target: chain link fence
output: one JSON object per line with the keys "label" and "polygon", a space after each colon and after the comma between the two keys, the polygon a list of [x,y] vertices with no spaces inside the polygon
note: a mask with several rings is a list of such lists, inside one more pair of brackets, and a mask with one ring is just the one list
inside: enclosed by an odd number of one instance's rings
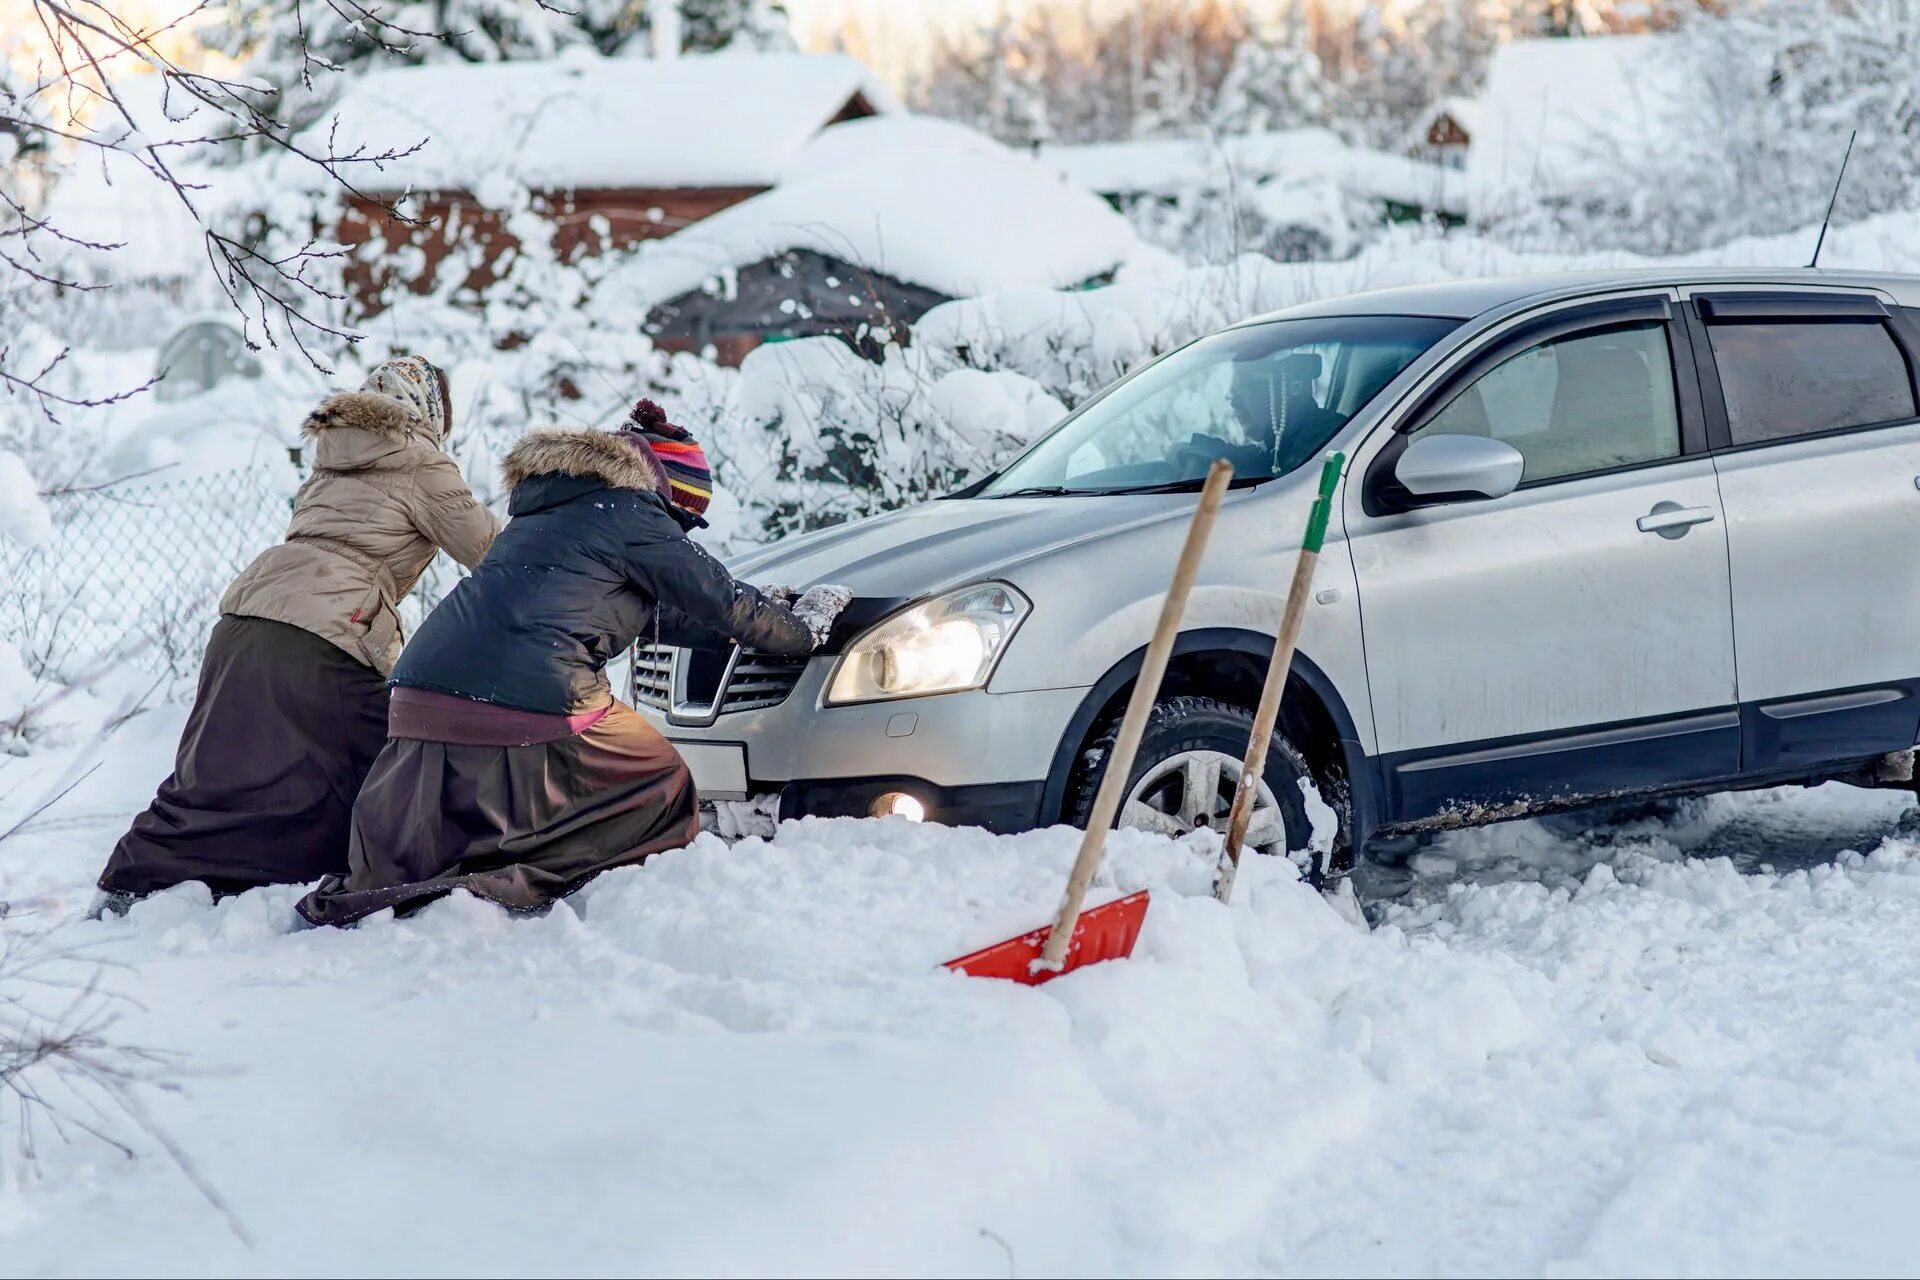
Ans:
{"label": "chain link fence", "polygon": [[263,467],[163,481],[127,482],[48,497],[56,531],[40,545],[25,548],[0,539],[0,638],[16,646],[31,672],[68,679],[115,657],[162,680],[169,696],[189,695],[225,586],[257,553],[283,538],[290,513],[291,490],[284,475]]}

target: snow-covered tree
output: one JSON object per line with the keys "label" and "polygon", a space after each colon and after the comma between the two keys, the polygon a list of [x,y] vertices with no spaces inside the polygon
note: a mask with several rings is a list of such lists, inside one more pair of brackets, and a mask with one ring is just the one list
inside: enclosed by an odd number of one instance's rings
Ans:
{"label": "snow-covered tree", "polygon": [[[1248,22],[1239,0],[1140,0],[1125,9],[1041,7],[1006,15],[936,49],[931,67],[908,94],[922,109],[963,121],[1012,143],[1032,142],[1042,120],[1049,140],[1078,143],[1181,133],[1203,122],[1213,93],[1227,72],[1235,48],[1248,32]],[[1017,80],[1017,91],[1010,91],[1008,76]]]}
{"label": "snow-covered tree", "polygon": [[1658,74],[1665,87],[1651,137],[1607,140],[1606,169],[1616,180],[1595,189],[1581,207],[1558,211],[1555,221],[1586,240],[1658,251],[1682,250],[1816,221],[1825,210],[1850,133],[1859,135],[1835,209],[1839,221],[1910,206],[1920,197],[1920,0],[1773,0],[1744,4],[1723,16],[1703,15],[1688,23]]}
{"label": "snow-covered tree", "polygon": [[783,7],[768,0],[653,0],[659,4],[676,3],[680,13],[684,48],[690,51],[714,51],[729,49],[759,52],[790,52],[798,48],[788,17]]}
{"label": "snow-covered tree", "polygon": [[230,0],[223,23],[209,27],[203,37],[223,54],[245,60],[249,71],[282,92],[282,116],[298,128],[323,114],[330,94],[321,90],[340,87],[323,73],[452,61],[481,62],[551,57],[568,48],[589,48],[605,54],[619,51],[643,30],[644,0],[406,0]]}
{"label": "snow-covered tree", "polygon": [[1004,22],[995,28],[987,70],[987,108],[1002,139],[1015,145],[1028,146],[1050,140],[1053,136],[1047,90],[1035,66],[1018,46]]}
{"label": "snow-covered tree", "polygon": [[1314,52],[1304,45],[1256,34],[1240,42],[1234,53],[1233,64],[1215,94],[1208,124],[1220,134],[1263,133],[1324,124],[1335,114],[1335,92]]}
{"label": "snow-covered tree", "polygon": [[1769,125],[1798,135],[1778,139],[1803,156],[1823,179],[1833,166],[1834,142],[1858,129],[1858,140],[1842,196],[1842,210],[1856,215],[1912,205],[1920,196],[1920,0],[1781,0],[1736,12],[1733,19],[1744,40],[1768,56]]}
{"label": "snow-covered tree", "polygon": [[[279,96],[257,79],[183,56],[188,23],[204,15],[204,6],[154,21],[101,0],[24,0],[26,19],[41,35],[32,64],[17,63],[10,94],[0,101],[0,129],[23,138],[44,118],[71,168],[87,167],[118,188],[156,191],[197,239],[209,269],[199,282],[236,311],[251,345],[288,345],[322,369],[327,353],[355,337],[339,320],[335,246],[313,234],[315,204],[355,190],[358,176],[401,157],[405,150],[367,147],[345,137],[300,137],[280,110]],[[118,245],[71,232],[61,212],[32,212],[18,196],[8,196],[0,224],[0,308],[14,324],[0,339],[0,393],[46,416],[115,403],[143,390],[145,384],[106,389],[75,376],[67,345],[76,335],[70,324],[117,279],[83,279],[77,262],[119,252]],[[278,192],[322,191],[304,205],[310,219],[281,220],[284,239],[277,243],[231,216],[228,196],[208,180],[207,168],[221,155],[250,149],[270,151],[289,167],[273,185]],[[327,8],[357,7],[354,0],[328,0]],[[329,73],[328,63],[315,61],[314,73]]]}

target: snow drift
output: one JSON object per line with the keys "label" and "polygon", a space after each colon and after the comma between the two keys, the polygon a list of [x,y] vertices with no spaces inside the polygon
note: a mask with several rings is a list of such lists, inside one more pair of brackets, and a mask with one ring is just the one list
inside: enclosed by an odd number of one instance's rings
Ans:
{"label": "snow drift", "polygon": [[[1567,837],[1535,823],[1448,837],[1419,860],[1371,933],[1350,923],[1273,858],[1249,864],[1231,910],[1211,901],[1208,844],[1118,832],[1095,898],[1151,886],[1154,902],[1136,955],[1034,989],[956,976],[938,962],[1037,923],[1053,906],[1078,836],[1066,828],[1007,838],[885,821],[806,821],[730,846],[713,839],[604,878],[544,916],[517,919],[467,897],[349,931],[296,931],[291,885],[212,905],[193,887],[148,900],[122,922],[77,923],[96,863],[162,768],[179,715],[140,716],[61,813],[20,836],[0,886],[140,1003],[116,1031],[181,1057],[183,1089],[147,1101],[257,1243],[246,1249],[165,1161],[50,1140],[25,1175],[13,1149],[0,1156],[0,1253],[22,1274],[257,1273],[1021,1274],[1899,1271],[1915,1246],[1904,1205],[1920,1190],[1920,1023],[1904,994],[1919,978],[1920,846],[1891,830],[1911,798],[1840,790],[1706,802],[1668,820]],[[1682,856],[1722,841],[1812,865],[1780,872]],[[1833,832],[1857,832],[1869,855],[1819,853]],[[28,791],[78,761],[36,756]]]}

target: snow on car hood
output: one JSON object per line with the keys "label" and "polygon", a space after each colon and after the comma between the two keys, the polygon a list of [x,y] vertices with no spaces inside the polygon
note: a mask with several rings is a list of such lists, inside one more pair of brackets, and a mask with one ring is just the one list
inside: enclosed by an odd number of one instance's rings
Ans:
{"label": "snow on car hood", "polygon": [[823,582],[845,585],[864,598],[908,599],[1008,571],[1015,565],[1059,549],[1159,518],[1174,507],[1191,508],[1191,494],[947,500],[931,502],[795,537],[739,557],[730,565],[737,576],[755,584],[803,587]]}

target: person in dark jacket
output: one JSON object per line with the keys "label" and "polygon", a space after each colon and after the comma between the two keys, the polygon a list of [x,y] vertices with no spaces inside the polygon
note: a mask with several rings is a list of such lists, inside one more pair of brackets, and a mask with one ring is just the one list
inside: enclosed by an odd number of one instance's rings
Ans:
{"label": "person in dark jacket", "polygon": [[200,880],[221,895],[272,883],[305,883],[346,869],[351,810],[362,781],[386,740],[386,679],[403,645],[396,605],[442,548],[468,567],[479,563],[498,528],[444,448],[452,427],[446,377],[419,356],[402,356],[378,365],[358,391],[332,395],[308,416],[302,432],[313,444],[313,471],[296,496],[286,540],[260,554],[226,591],[201,667],[198,689],[171,775],[115,848],[99,878],[100,910],[123,910],[133,899],[187,881]]}
{"label": "person in dark jacket", "polygon": [[347,874],[327,876],[298,906],[315,924],[348,924],[384,907],[407,912],[459,887],[511,909],[539,909],[603,872],[691,842],[698,830],[698,799],[690,773],[674,748],[643,718],[613,697],[604,667],[643,635],[694,648],[733,643],[777,656],[802,656],[815,649],[847,595],[840,588],[817,588],[800,602],[819,634],[785,605],[738,581],[688,537],[712,495],[710,475],[700,446],[650,402],[641,401],[625,431],[545,430],[524,436],[503,461],[511,518],[480,566],[425,620],[393,672],[388,741],[355,804]]}

